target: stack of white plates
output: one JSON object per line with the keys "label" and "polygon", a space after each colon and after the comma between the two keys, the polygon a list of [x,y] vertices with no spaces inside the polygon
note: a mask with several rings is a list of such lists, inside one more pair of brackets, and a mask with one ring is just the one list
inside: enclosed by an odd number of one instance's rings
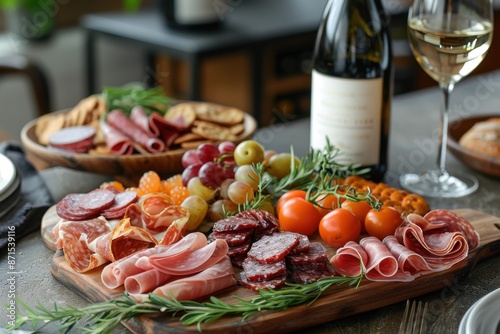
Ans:
{"label": "stack of white plates", "polygon": [[500,288],[491,292],[477,301],[474,305],[471,306],[462,319],[459,328],[459,334],[500,334]]}
{"label": "stack of white plates", "polygon": [[11,160],[6,156],[0,153],[0,219],[4,216],[16,205],[19,200],[21,196],[21,178],[17,171],[15,166]]}

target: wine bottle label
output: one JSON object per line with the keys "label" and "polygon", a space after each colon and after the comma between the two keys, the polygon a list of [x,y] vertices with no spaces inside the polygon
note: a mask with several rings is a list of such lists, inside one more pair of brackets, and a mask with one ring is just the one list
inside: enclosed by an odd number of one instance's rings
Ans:
{"label": "wine bottle label", "polygon": [[341,151],[340,159],[345,163],[358,163],[366,166],[379,164],[380,154],[383,82],[383,78],[369,79],[350,79],[328,76],[313,69],[312,74],[311,119],[311,147],[321,151],[326,145],[327,136],[332,145]]}

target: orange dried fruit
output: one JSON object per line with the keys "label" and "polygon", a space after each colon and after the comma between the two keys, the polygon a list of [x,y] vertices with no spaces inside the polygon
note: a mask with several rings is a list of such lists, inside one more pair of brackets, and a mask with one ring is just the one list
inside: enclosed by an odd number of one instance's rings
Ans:
{"label": "orange dried fruit", "polygon": [[157,192],[160,191],[161,181],[161,179],[159,175],[154,171],[148,171],[143,174],[140,179],[138,188],[144,192],[144,194],[153,192]]}
{"label": "orange dried fruit", "polygon": [[161,180],[161,191],[169,195],[171,191],[174,187],[179,186],[183,186],[182,183],[182,176],[181,174],[177,174],[173,176],[172,176],[165,180]]}
{"label": "orange dried fruit", "polygon": [[181,205],[184,200],[188,197],[190,196],[189,192],[187,188],[181,185],[182,186],[175,186],[170,192],[170,197],[175,201],[173,202],[177,205]]}
{"label": "orange dried fruit", "polygon": [[115,189],[120,192],[122,192],[126,189],[125,188],[121,182],[117,181],[108,181],[110,182],[105,182],[100,185],[101,190],[102,189],[106,189],[111,190]]}

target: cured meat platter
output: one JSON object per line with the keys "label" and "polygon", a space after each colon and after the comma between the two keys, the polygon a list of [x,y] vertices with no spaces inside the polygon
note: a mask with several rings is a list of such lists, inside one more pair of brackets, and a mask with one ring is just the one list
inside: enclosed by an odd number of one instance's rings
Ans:
{"label": "cured meat platter", "polygon": [[[480,235],[480,245],[470,252],[468,257],[447,270],[421,276],[410,282],[375,282],[364,279],[358,288],[345,286],[335,286],[324,292],[322,296],[311,305],[300,305],[280,311],[267,311],[259,313],[242,321],[240,316],[225,317],[201,326],[202,333],[236,333],[247,331],[265,333],[293,331],[372,310],[426,294],[446,287],[450,281],[455,281],[467,275],[478,261],[500,253],[500,218],[481,212],[470,209],[452,210],[470,221]],[[101,282],[101,267],[83,274],[76,273],[67,263],[61,251],[56,251],[52,260],[51,273],[59,281],[91,302],[102,302],[123,294],[123,289],[109,290]],[[197,326],[185,326],[180,323],[179,318],[169,315],[153,316],[138,316],[123,323],[133,333],[153,332],[158,333],[199,333]],[[52,206],[42,219],[41,232],[44,243],[51,249],[55,251],[54,240],[50,231],[59,219]],[[227,302],[236,302],[233,296],[249,299],[257,293],[239,285],[216,293],[216,297]],[[308,317],[300,316],[307,311]]]}

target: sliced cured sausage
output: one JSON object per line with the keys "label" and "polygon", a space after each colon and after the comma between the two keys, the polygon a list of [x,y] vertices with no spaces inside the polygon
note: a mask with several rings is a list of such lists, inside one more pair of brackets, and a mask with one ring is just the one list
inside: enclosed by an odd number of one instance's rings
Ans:
{"label": "sliced cured sausage", "polygon": [[252,281],[247,278],[245,272],[241,272],[239,275],[239,279],[238,281],[241,285],[253,290],[257,291],[263,289],[278,289],[282,288],[285,284],[287,279],[287,275],[285,274],[281,276],[269,280],[261,281]]}
{"label": "sliced cured sausage", "polygon": [[276,261],[277,262],[263,264],[250,258],[246,258],[242,263],[242,267],[245,273],[246,278],[250,281],[257,281],[257,282],[269,280],[277,277],[286,274],[286,265],[284,260]]}
{"label": "sliced cured sausage", "polygon": [[249,230],[254,229],[259,226],[259,222],[253,219],[244,218],[235,216],[232,216],[225,218],[216,222],[213,227],[213,232],[223,232],[234,231]]}
{"label": "sliced cured sausage", "polygon": [[124,192],[119,192],[115,195],[113,204],[101,212],[101,215],[107,219],[120,219],[124,217],[127,207],[133,203],[137,202],[138,198],[137,193],[133,191],[122,191]]}
{"label": "sliced cured sausage", "polygon": [[261,263],[270,263],[283,260],[288,253],[296,246],[299,244],[299,239],[296,233],[286,232],[282,232],[280,233],[275,233],[272,235],[268,235],[264,236],[253,244],[247,255],[249,257]]}
{"label": "sliced cured sausage", "polygon": [[55,133],[49,138],[49,146],[77,153],[85,153],[91,148],[93,144],[93,140],[95,136],[96,132],[95,128],[90,126],[83,125],[81,126],[76,126],[66,127],[59,130]]}
{"label": "sliced cured sausage", "polygon": [[58,215],[60,217],[67,220],[74,221],[85,220],[95,218],[99,216],[100,210],[91,210],[83,209],[79,206],[81,198],[86,194],[76,193],[72,193],[67,195],[60,201],[56,205],[56,212]]}
{"label": "sliced cured sausage", "polygon": [[96,189],[87,193],[80,197],[78,204],[79,207],[85,210],[93,211],[97,211],[99,212],[113,205],[115,198],[115,193],[109,190],[103,189]]}

